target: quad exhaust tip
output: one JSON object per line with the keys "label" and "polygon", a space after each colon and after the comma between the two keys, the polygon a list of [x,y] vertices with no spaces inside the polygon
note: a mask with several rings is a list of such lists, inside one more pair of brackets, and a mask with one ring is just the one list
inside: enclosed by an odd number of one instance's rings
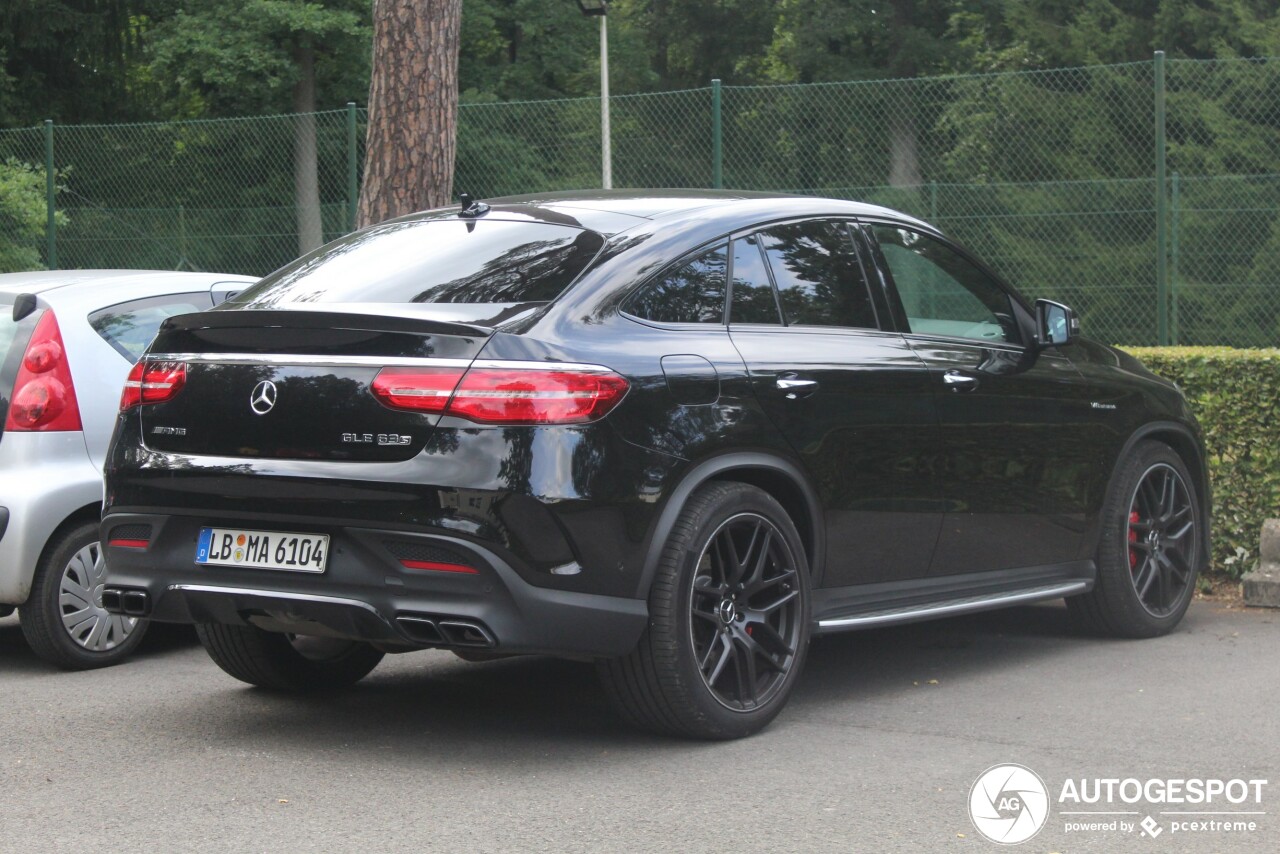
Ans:
{"label": "quad exhaust tip", "polygon": [[495,648],[497,643],[490,631],[483,625],[475,621],[459,619],[444,619],[422,615],[401,615],[396,617],[396,623],[407,636],[418,643],[438,646],[485,649]]}
{"label": "quad exhaust tip", "polygon": [[149,595],[146,591],[115,588],[105,588],[102,594],[102,607],[110,613],[136,617],[145,617],[149,614],[151,605]]}

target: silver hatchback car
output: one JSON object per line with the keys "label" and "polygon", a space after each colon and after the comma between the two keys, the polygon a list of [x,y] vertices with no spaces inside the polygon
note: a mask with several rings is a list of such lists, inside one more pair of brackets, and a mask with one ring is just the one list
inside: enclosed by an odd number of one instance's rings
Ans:
{"label": "silver hatchback car", "polygon": [[102,467],[126,377],[166,317],[210,308],[253,282],[251,278],[223,274],[137,271],[52,271],[0,275],[0,562],[0,618],[18,608],[22,630],[33,650],[43,659],[66,669],[86,669],[114,664],[138,646],[146,624],[134,617],[107,614],[101,603],[103,562],[98,540],[98,524],[103,497]]}

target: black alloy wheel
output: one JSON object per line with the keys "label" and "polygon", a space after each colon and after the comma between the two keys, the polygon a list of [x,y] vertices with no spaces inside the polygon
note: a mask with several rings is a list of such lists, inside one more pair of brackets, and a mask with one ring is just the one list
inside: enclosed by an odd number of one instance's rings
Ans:
{"label": "black alloy wheel", "polygon": [[632,724],[657,732],[709,739],[741,738],[762,729],[782,710],[802,670],[810,636],[809,568],[802,543],[789,514],[767,493],[746,483],[711,483],[691,495],[662,549],[649,599],[650,623],[634,652],[600,664],[602,683],[622,717]]}
{"label": "black alloy wheel", "polygon": [[1198,543],[1194,506],[1188,486],[1176,469],[1162,461],[1150,467],[1141,478],[1133,494],[1126,526],[1128,557],[1134,589],[1142,605],[1151,616],[1162,617],[1170,614],[1182,598],[1193,577]]}
{"label": "black alloy wheel", "polygon": [[690,639],[704,684],[723,706],[738,711],[749,711],[768,703],[784,685],[804,635],[796,563],[783,534],[768,518],[757,513],[741,513],[725,521],[709,540],[698,562],[690,600]]}
{"label": "black alloy wheel", "polygon": [[1186,465],[1172,447],[1148,440],[1139,443],[1119,466],[1103,511],[1103,524],[1097,554],[1097,577],[1093,591],[1067,599],[1073,613],[1088,630],[1111,636],[1141,638],[1163,635],[1176,626],[1189,606],[1204,557],[1203,518],[1199,498]]}

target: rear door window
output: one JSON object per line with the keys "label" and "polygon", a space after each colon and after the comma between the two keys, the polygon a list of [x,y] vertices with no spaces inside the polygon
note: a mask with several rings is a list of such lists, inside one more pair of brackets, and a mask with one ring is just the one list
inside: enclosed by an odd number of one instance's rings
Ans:
{"label": "rear door window", "polygon": [[772,228],[762,233],[761,238],[777,288],[779,300],[786,324],[793,325],[864,328],[876,328],[877,323],[869,289],[846,226],[836,221],[810,221]]}
{"label": "rear door window", "polygon": [[161,323],[166,319],[173,316],[207,310],[213,305],[208,292],[167,295],[125,302],[99,310],[89,315],[89,322],[95,332],[130,362],[137,362],[156,334]]}
{"label": "rear door window", "polygon": [[733,240],[731,323],[763,324],[778,325],[782,322],[772,284],[764,257],[761,252],[759,236],[752,235]]}

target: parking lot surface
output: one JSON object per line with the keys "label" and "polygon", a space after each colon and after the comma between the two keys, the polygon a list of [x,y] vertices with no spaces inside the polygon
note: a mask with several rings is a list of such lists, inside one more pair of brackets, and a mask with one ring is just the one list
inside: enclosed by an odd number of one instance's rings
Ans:
{"label": "parking lot surface", "polygon": [[[53,672],[26,651],[15,617],[0,620],[0,850],[90,850],[104,847],[172,851],[998,851],[969,820],[969,790],[985,768],[1017,762],[1044,778],[1052,808],[1043,830],[1018,851],[1280,851],[1280,614],[1196,601],[1176,633],[1150,642],[1105,641],[1076,635],[1058,604],[817,640],[797,694],[777,722],[755,738],[718,744],[663,739],[632,731],[612,717],[588,664],[525,657],[472,665],[441,651],[389,657],[353,691],[326,699],[276,696],[243,686],[218,671],[185,628],[158,626],[135,660],[114,669],[75,674]],[[1083,804],[1073,809],[1129,812],[1106,820],[1161,822],[1155,838],[1121,830],[1069,831],[1058,795],[1067,779],[1266,778],[1261,805]],[[1167,823],[1192,818],[1163,812],[1250,810],[1255,831],[1175,831]]]}

